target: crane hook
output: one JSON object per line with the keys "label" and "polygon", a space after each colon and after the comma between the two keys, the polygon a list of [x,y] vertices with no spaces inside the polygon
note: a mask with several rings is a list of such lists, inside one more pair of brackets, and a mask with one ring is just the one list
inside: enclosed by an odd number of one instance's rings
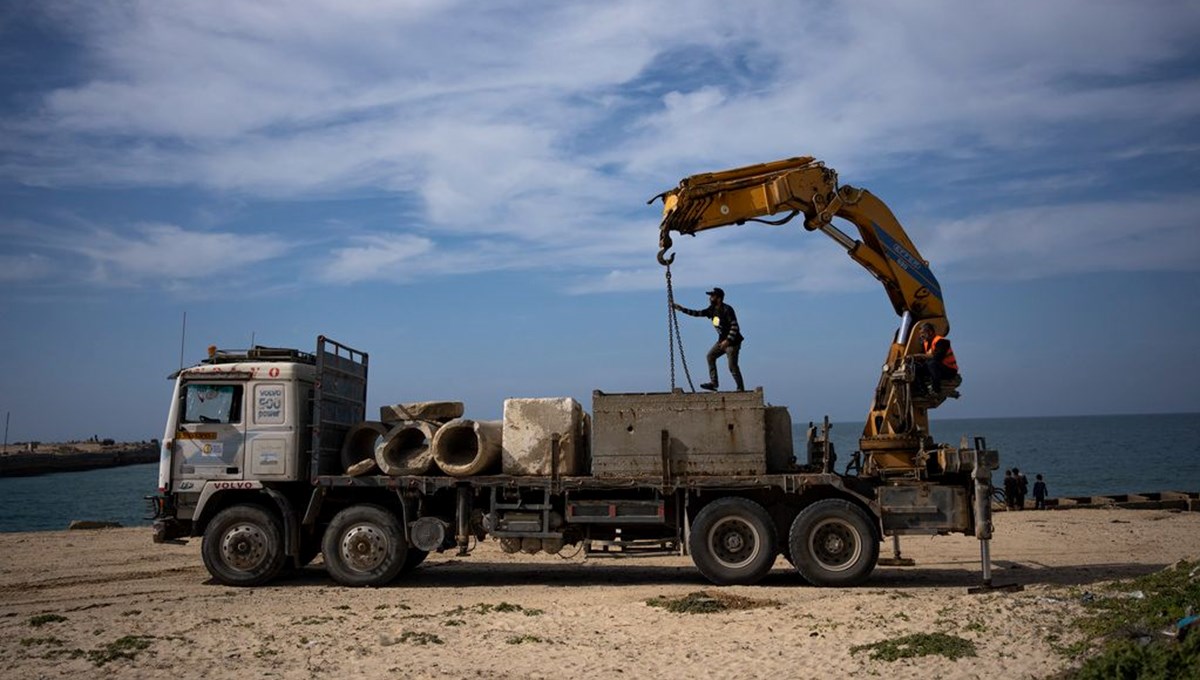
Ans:
{"label": "crane hook", "polygon": [[662,266],[669,267],[674,261],[675,255],[673,252],[668,259],[666,252],[672,248],[673,243],[668,230],[664,228],[660,233],[660,249],[657,254],[657,260]]}

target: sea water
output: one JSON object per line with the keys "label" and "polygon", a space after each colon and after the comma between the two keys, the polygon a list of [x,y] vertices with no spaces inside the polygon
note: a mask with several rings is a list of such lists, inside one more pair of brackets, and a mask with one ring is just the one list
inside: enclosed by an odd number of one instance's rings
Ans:
{"label": "sea water", "polygon": [[26,477],[0,477],[0,532],[62,530],[75,520],[113,521],[125,526],[149,524],[147,505],[143,497],[157,493],[158,462],[76,472],[62,472]]}
{"label": "sea water", "polygon": [[[994,473],[993,484],[1001,486],[1005,470],[1016,467],[1027,476],[1031,490],[1037,473],[1043,475],[1050,497],[1106,495],[1144,492],[1177,491],[1200,492],[1200,414],[1155,414],[1149,415],[1091,416],[931,420],[931,428],[935,441],[958,445],[967,436],[967,445],[974,446],[974,437],[984,437],[987,447],[1000,453],[1000,469]],[[855,449],[862,430],[862,423],[836,423],[830,432],[838,458],[836,468],[841,472]],[[807,424],[796,426],[796,454],[801,458]]]}
{"label": "sea water", "polygon": [[[973,437],[985,437],[987,446],[1000,452],[1000,469],[993,477],[999,486],[1005,469],[1019,467],[1033,484],[1036,474],[1043,474],[1051,497],[1166,491],[1200,491],[1200,414],[1155,415],[933,420],[931,426],[936,440],[957,445],[965,435],[973,446]],[[154,463],[89,471],[56,473],[31,477],[0,478],[0,532],[62,530],[74,519],[114,521],[126,526],[148,525],[143,497],[156,493],[158,465]],[[841,471],[857,446],[862,423],[834,423],[831,435],[838,456],[837,469]],[[797,456],[803,456],[806,422],[795,426]]]}

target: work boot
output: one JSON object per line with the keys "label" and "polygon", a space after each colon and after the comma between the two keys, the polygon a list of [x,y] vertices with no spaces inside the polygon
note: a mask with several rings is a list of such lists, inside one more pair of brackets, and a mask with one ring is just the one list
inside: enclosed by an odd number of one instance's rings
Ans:
{"label": "work boot", "polygon": [[700,386],[702,389],[712,391],[717,391],[718,387],[717,383],[713,382],[708,382],[706,383],[702,383]]}

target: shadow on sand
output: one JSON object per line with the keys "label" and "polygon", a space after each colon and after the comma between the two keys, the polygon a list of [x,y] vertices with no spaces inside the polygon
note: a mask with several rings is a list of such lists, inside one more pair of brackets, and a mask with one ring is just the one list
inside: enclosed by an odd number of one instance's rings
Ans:
{"label": "shadow on sand", "polygon": [[[596,560],[585,562],[532,562],[516,564],[486,562],[455,558],[425,564],[410,574],[401,576],[387,588],[487,588],[524,585],[599,586],[689,585],[699,587],[713,587],[690,563],[682,563],[678,566],[643,565],[631,560]],[[1104,581],[1132,578],[1162,570],[1170,564],[1115,563],[1068,566],[1050,566],[1028,562],[995,561],[993,565],[993,585],[1023,585],[1082,586]],[[904,567],[877,567],[862,588],[965,588],[982,584],[982,573],[978,564],[942,563]],[[336,585],[319,563],[277,580],[273,585],[285,587],[307,587]],[[781,561],[758,585],[768,587],[808,587],[802,579]]]}

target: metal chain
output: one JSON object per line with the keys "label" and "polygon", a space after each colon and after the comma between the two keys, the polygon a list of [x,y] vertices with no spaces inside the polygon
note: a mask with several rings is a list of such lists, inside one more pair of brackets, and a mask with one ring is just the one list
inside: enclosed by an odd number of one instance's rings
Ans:
{"label": "metal chain", "polygon": [[676,387],[675,358],[675,345],[677,342],[679,349],[680,361],[691,392],[696,392],[686,361],[682,339],[679,327],[678,316],[674,306],[674,300],[671,269],[668,263],[665,270],[667,294],[668,324],[668,341],[670,360],[670,368],[671,390],[674,391]]}

